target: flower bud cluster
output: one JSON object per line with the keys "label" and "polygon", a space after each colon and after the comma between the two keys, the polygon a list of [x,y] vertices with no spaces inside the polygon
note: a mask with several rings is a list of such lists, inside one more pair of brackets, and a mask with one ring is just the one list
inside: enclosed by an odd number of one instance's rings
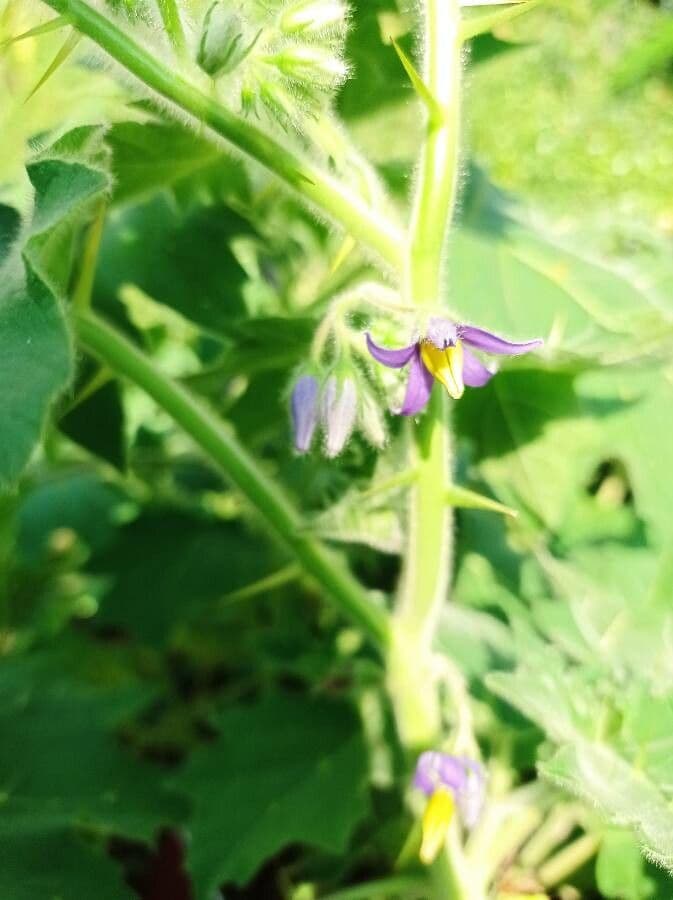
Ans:
{"label": "flower bud cluster", "polygon": [[295,448],[300,453],[307,453],[311,448],[315,435],[319,428],[323,430],[325,455],[331,459],[340,454],[357,427],[374,446],[381,447],[385,444],[386,434],[378,404],[358,370],[349,363],[344,361],[327,373],[319,372],[316,367],[305,369],[296,376],[291,392],[290,406]]}
{"label": "flower bud cluster", "polygon": [[217,87],[235,100],[237,95],[243,111],[257,115],[264,109],[284,126],[299,127],[308,112],[314,116],[328,100],[331,91],[348,75],[342,53],[348,17],[348,7],[345,0],[273,0],[261,4],[256,0],[240,0],[239,4],[226,0],[212,0],[202,19],[196,57],[199,67],[216,81]]}

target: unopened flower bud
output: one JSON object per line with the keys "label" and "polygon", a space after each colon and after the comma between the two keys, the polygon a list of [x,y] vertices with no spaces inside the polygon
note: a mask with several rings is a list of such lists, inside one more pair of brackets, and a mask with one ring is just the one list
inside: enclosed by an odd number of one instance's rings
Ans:
{"label": "unopened flower bud", "polygon": [[328,378],[323,394],[322,403],[322,417],[325,434],[325,454],[330,458],[336,457],[342,450],[352,432],[355,422],[357,410],[357,388],[354,380],[351,376],[341,377],[333,375]]}
{"label": "unopened flower bud", "polygon": [[373,446],[380,449],[385,446],[387,437],[382,414],[379,405],[374,397],[367,390],[363,395],[361,399],[359,423],[361,429],[365,436]]}
{"label": "unopened flower bud", "polygon": [[286,33],[314,33],[345,25],[348,10],[346,4],[338,0],[299,0],[285,9],[280,18],[280,29]]}
{"label": "unopened flower bud", "polygon": [[246,43],[244,26],[239,16],[231,12],[225,3],[216,0],[210,7],[205,16],[197,54],[197,64],[212,77],[233,72],[251,51],[256,41],[256,37]]}
{"label": "unopened flower bud", "polygon": [[319,391],[319,383],[313,375],[303,374],[296,382],[292,391],[290,404],[295,446],[298,452],[305,453],[310,449],[318,419],[319,407],[318,397]]}
{"label": "unopened flower bud", "polygon": [[283,86],[272,81],[264,81],[259,84],[258,96],[270,112],[284,128],[296,125],[299,120],[299,109],[296,101],[289,92]]}
{"label": "unopened flower bud", "polygon": [[319,47],[309,46],[295,46],[286,49],[270,57],[268,61],[276,65],[281,72],[289,77],[310,82],[329,83],[336,83],[344,79],[348,71],[346,64],[343,60],[331,53]]}

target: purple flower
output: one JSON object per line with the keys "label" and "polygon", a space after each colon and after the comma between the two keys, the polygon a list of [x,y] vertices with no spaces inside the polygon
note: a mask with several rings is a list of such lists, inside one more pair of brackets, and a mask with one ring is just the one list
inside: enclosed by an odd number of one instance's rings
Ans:
{"label": "purple flower", "polygon": [[306,374],[299,377],[292,391],[290,404],[294,435],[295,448],[301,453],[307,452],[310,448],[318,420],[319,410],[319,382],[313,375]]}
{"label": "purple flower", "polygon": [[358,406],[358,396],[355,381],[350,377],[340,378],[332,374],[327,380],[322,397],[322,418],[325,435],[325,453],[328,458],[334,458],[340,453],[350,436],[355,424]]}
{"label": "purple flower", "polygon": [[425,407],[429,399],[434,379],[443,384],[450,396],[457,400],[462,396],[465,385],[472,387],[483,387],[494,374],[467,347],[498,355],[517,355],[529,352],[542,344],[542,340],[537,339],[523,343],[511,343],[492,333],[472,326],[453,323],[449,320],[436,317],[430,319],[426,335],[411,345],[398,349],[390,349],[376,345],[370,335],[366,335],[368,351],[377,361],[390,368],[401,368],[409,364],[409,374],[404,402],[400,411],[404,415],[416,415]]}
{"label": "purple flower", "polygon": [[421,860],[426,863],[431,862],[443,846],[447,831],[456,805],[465,828],[473,828],[479,818],[485,797],[485,774],[480,764],[473,760],[454,756],[437,751],[427,751],[420,755],[417,761],[413,784],[429,798],[422,820]]}

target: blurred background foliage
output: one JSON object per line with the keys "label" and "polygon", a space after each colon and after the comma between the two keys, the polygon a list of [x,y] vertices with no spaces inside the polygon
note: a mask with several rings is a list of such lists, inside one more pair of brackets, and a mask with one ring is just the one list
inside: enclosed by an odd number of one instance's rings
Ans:
{"label": "blurred background foliage", "polygon": [[[310,526],[343,548],[360,579],[383,596],[396,582],[403,491],[366,492],[397,468],[399,422],[381,459],[358,437],[337,461],[295,457],[290,451],[284,386],[304,353],[332,293],[369,271],[369,260],[354,253],[335,274],[331,266],[341,242],[264,176],[169,118],[82,42],[61,68],[27,99],[65,39],[57,32],[0,48],[0,256],[10,272],[9,246],[17,246],[39,277],[24,288],[51,313],[20,332],[3,293],[0,368],[4,388],[0,477],[19,486],[3,493],[0,509],[0,893],[9,900],[188,897],[187,870],[200,900],[225,885],[223,896],[307,899],[390,873],[412,822],[397,786],[405,776],[376,659],[262,531],[254,515],[148,398],[73,354],[58,302],[76,283],[89,223],[106,212],[92,300],[164,368],[208,399],[306,510]],[[479,510],[459,510],[456,602],[447,610],[437,647],[460,663],[470,681],[483,753],[515,782],[531,782],[537,761],[551,784],[589,801],[582,813],[551,786],[540,802],[540,816],[566,815],[556,851],[583,830],[597,841],[585,863],[555,882],[531,845],[496,873],[502,885],[531,884],[626,900],[670,897],[670,878],[640,855],[638,844],[669,869],[673,863],[671,607],[673,388],[670,351],[673,340],[673,192],[673,9],[642,0],[553,0],[472,44],[465,104],[467,143],[459,225],[449,247],[448,297],[457,313],[512,336],[545,335],[548,354],[511,365],[483,391],[466,394],[456,413],[461,482],[521,511],[516,522]],[[418,139],[418,110],[388,38],[394,32],[410,52],[412,17],[390,0],[360,0],[346,48],[354,72],[335,105],[401,205],[408,191]],[[38,3],[0,0],[0,42],[49,17]],[[60,391],[41,449],[33,450],[55,389]],[[34,356],[11,351],[28,337],[40,345]]]}

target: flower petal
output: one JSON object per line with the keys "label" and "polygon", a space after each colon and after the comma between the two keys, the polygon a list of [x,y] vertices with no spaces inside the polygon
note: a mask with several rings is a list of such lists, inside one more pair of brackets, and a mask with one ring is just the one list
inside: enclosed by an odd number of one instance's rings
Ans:
{"label": "flower petal", "polygon": [[512,343],[488,331],[476,327],[461,325],[459,329],[459,337],[466,343],[475,348],[491,353],[505,355],[517,355],[526,353],[542,345],[544,341],[537,339],[522,343]]}
{"label": "flower petal", "polygon": [[298,452],[305,453],[310,449],[318,418],[318,395],[319,387],[317,379],[311,375],[305,374],[298,379],[291,394],[291,414],[293,426],[295,447]]}
{"label": "flower petal", "polygon": [[480,818],[486,797],[486,781],[484,771],[480,765],[471,760],[465,759],[464,763],[465,769],[465,783],[456,793],[456,798],[461,818],[465,827],[472,830]]}
{"label": "flower petal", "polygon": [[322,398],[322,417],[325,435],[325,454],[330,459],[339,455],[351,435],[355,422],[357,410],[357,388],[353,379],[349,377],[340,379],[335,376],[330,376],[326,384]]}
{"label": "flower petal", "polygon": [[452,793],[440,787],[433,793],[428,802],[422,820],[422,839],[420,851],[420,859],[426,865],[432,863],[442,849],[446,840],[448,828],[453,817],[455,805]]}
{"label": "flower petal", "polygon": [[456,344],[439,350],[431,341],[423,341],[421,345],[421,357],[425,366],[432,374],[446,389],[449,395],[454,399],[459,399],[464,391],[463,374],[463,345],[459,340]]}
{"label": "flower petal", "polygon": [[463,354],[463,378],[464,384],[470,387],[482,387],[492,378],[494,373],[489,370],[472,352],[465,348]]}
{"label": "flower petal", "polygon": [[439,786],[456,791],[463,789],[466,784],[466,762],[461,758],[439,751],[425,751],[418,758],[413,783],[415,787],[421,790],[429,797]]}
{"label": "flower petal", "polygon": [[430,397],[433,383],[433,376],[423,364],[418,346],[414,345],[414,353],[412,357],[404,402],[400,411],[402,415],[413,416],[420,412],[426,405]]}
{"label": "flower petal", "polygon": [[371,355],[380,363],[391,368],[401,368],[411,360],[417,345],[413,344],[403,348],[395,349],[384,348],[374,343],[368,332],[366,336],[367,347]]}

